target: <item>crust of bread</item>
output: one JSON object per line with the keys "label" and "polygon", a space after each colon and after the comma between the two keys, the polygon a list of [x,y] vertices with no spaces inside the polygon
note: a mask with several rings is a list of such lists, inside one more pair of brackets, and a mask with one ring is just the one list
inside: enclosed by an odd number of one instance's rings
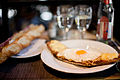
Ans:
{"label": "crust of bread", "polygon": [[[76,65],[81,66],[90,67],[103,65],[110,64],[120,61],[120,54],[118,58],[111,59],[107,60],[102,60],[102,57],[101,56],[94,60],[83,61],[81,62],[76,62],[70,59],[67,59],[63,56],[59,56],[58,58],[57,53],[61,52],[60,51],[56,51],[54,48],[54,47],[49,46],[53,44],[51,43],[55,41],[52,41],[54,40],[50,41],[46,43],[48,48],[55,57],[60,60],[64,62],[65,62]],[[54,45],[58,45],[56,44],[58,43],[54,44]],[[65,50],[67,48],[66,46]],[[59,43],[60,43],[60,42],[59,41]],[[63,43],[63,45],[64,45],[64,44]]]}
{"label": "crust of bread", "polygon": [[2,54],[6,55],[8,57],[12,56],[18,53],[20,53],[18,52],[22,50],[22,48],[19,44],[13,43],[12,44],[5,46],[2,50]]}
{"label": "crust of bread", "polygon": [[53,55],[55,55],[59,52],[57,51],[56,51],[50,47],[51,42],[47,42],[47,46],[49,50],[50,50]]}
{"label": "crust of bread", "polygon": [[3,55],[0,51],[0,64],[6,61],[8,57],[4,54]]}
{"label": "crust of bread", "polygon": [[21,47],[22,45],[22,49],[30,45],[31,41],[27,36],[23,36],[21,37],[15,41],[15,43],[20,45]]}
{"label": "crust of bread", "polygon": [[81,66],[90,67],[103,65],[110,64],[117,62],[120,60],[120,58],[116,58],[109,60],[101,60],[100,57],[94,60],[83,61],[81,62],[76,62],[72,60],[65,59],[63,56],[59,57],[55,56],[56,58],[64,62],[65,62],[79,66]]}
{"label": "crust of bread", "polygon": [[[48,47],[52,54],[53,53],[55,55],[57,55],[58,52],[59,54],[59,52],[64,50],[68,48],[63,44],[56,40],[52,40],[46,43]],[[54,49],[57,48],[59,49]],[[59,48],[59,46],[60,46],[60,47]]]}

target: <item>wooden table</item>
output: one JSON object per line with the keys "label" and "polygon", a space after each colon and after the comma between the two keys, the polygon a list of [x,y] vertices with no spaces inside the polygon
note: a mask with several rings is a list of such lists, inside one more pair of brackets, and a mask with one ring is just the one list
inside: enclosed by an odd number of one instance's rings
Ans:
{"label": "wooden table", "polygon": [[83,80],[84,79],[92,79],[90,80],[97,79],[120,79],[120,74],[117,70],[115,66],[114,66],[111,68],[104,71],[99,72],[90,74],[81,74],[83,75],[77,74],[69,74],[61,72],[54,70],[51,68],[50,68],[43,63],[40,58],[40,55],[38,55],[38,56],[30,58],[24,59],[13,59],[11,58],[9,59],[4,63],[0,65],[0,80],[1,80],[5,79],[3,80],[16,79],[36,79],[34,80],[38,79],[49,80],[54,80],[58,79],[62,80],[66,79],[64,80],[68,79],[72,80],[76,79],[80,80],[79,79]]}
{"label": "wooden table", "polygon": [[89,79],[87,80],[102,79],[120,79],[120,72],[118,72],[117,68],[116,70],[116,65],[112,67],[111,68],[104,71],[94,73],[90,74],[70,74],[57,71],[45,65],[42,61],[39,54],[38,56],[37,54],[37,56],[29,58],[20,59],[10,58],[5,62],[2,64],[0,64],[0,80],[11,80],[9,79],[14,80],[18,79],[27,80],[75,80],[75,79],[80,80]]}

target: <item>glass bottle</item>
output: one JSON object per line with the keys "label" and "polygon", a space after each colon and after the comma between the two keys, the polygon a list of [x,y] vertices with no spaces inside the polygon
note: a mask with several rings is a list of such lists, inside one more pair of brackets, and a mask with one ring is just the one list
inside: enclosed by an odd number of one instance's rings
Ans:
{"label": "glass bottle", "polygon": [[97,31],[97,35],[96,33],[97,40],[103,40],[101,41],[111,40],[113,37],[113,28],[114,14],[114,9],[112,4],[112,0],[100,0],[98,12],[98,20]]}
{"label": "glass bottle", "polygon": [[56,20],[56,16],[54,16],[53,21],[50,23],[48,31],[48,34],[51,39],[55,39],[57,35],[57,25]]}

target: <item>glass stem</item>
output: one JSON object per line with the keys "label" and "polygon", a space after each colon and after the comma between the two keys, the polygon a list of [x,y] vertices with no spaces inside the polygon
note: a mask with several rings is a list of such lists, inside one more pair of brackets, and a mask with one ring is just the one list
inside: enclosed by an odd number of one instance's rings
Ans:
{"label": "glass stem", "polygon": [[80,33],[80,39],[84,39],[85,32],[83,28],[85,27],[77,26],[78,29]]}
{"label": "glass stem", "polygon": [[66,28],[66,39],[68,39],[69,35],[68,36],[69,28]]}
{"label": "glass stem", "polygon": [[81,38],[84,39],[84,31],[81,31]]}
{"label": "glass stem", "polygon": [[63,40],[66,40],[66,31],[67,30],[63,29]]}

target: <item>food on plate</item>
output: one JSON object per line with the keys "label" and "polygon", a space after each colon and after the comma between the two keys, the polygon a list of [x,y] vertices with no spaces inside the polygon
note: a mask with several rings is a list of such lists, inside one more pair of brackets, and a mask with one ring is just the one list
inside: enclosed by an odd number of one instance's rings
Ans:
{"label": "food on plate", "polygon": [[19,44],[13,43],[11,44],[10,44],[4,47],[1,52],[2,52],[2,54],[7,56],[7,57],[17,54],[22,48]]}
{"label": "food on plate", "polygon": [[91,60],[93,60],[97,58],[102,54],[97,51],[89,50],[75,49],[65,49],[64,51],[60,52],[55,56],[59,57],[63,57],[62,56],[66,59],[68,59],[72,61],[79,62]]}
{"label": "food on plate", "polygon": [[31,44],[31,41],[35,39],[40,37],[41,35],[45,30],[44,26],[42,25],[35,25],[31,24],[30,26],[17,33],[14,34],[14,35],[4,42],[0,44],[0,63],[3,63],[6,59],[7,61],[7,58],[16,54],[17,54],[23,49],[27,47]]}
{"label": "food on plate", "polygon": [[24,48],[30,45],[31,41],[32,40],[28,40],[30,39],[26,36],[23,36],[21,37],[17,40],[16,41],[17,44],[21,46],[23,47],[21,48]]}
{"label": "food on plate", "polygon": [[112,59],[120,57],[119,56],[119,54],[115,53],[103,53],[101,56],[101,60],[108,60],[108,59],[112,60]]}
{"label": "food on plate", "polygon": [[95,66],[109,64],[114,63],[120,60],[120,55],[117,53],[102,53],[99,51],[98,51],[95,49],[90,48],[90,49],[73,48],[69,48],[63,44],[59,41],[55,40],[50,40],[52,41],[48,41],[47,44],[48,48],[51,52],[56,58],[65,62],[70,63],[75,65],[86,66]]}
{"label": "food on plate", "polygon": [[0,51],[0,63],[1,63],[7,60],[8,57],[4,54],[3,55]]}
{"label": "food on plate", "polygon": [[67,47],[58,41],[56,40],[52,40],[49,42],[47,42],[47,45],[50,50],[51,50],[54,55],[58,55],[56,54],[58,53],[66,49],[67,49]]}

